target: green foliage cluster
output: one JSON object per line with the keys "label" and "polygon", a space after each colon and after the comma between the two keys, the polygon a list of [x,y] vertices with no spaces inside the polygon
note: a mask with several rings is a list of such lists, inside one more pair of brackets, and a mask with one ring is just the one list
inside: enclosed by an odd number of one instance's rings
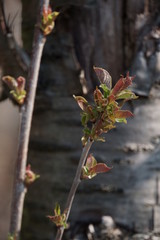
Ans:
{"label": "green foliage cluster", "polygon": [[90,138],[91,141],[106,141],[101,135],[102,133],[106,133],[110,130],[116,127],[117,122],[123,123],[127,123],[126,118],[134,116],[131,112],[127,110],[122,110],[123,104],[127,101],[132,99],[136,99],[137,97],[131,90],[127,89],[132,83],[133,77],[129,76],[129,72],[125,78],[123,75],[112,89],[112,81],[111,77],[107,71],[101,68],[94,67],[95,72],[100,82],[100,90],[97,86],[94,92],[94,104],[90,105],[84,97],[80,96],[74,96],[80,108],[82,109],[81,118],[82,125],[84,126],[82,142],[84,146]]}

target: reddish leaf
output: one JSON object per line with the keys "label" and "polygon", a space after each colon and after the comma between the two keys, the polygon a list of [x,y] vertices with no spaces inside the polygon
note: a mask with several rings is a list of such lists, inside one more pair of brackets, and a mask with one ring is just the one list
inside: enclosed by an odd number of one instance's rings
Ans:
{"label": "reddish leaf", "polygon": [[94,98],[95,102],[98,106],[102,104],[103,102],[103,96],[100,90],[96,87],[96,90],[94,92]]}
{"label": "reddish leaf", "polygon": [[106,70],[102,68],[94,67],[94,70],[98,78],[101,83],[102,84],[106,84],[106,85],[110,90],[112,86],[112,79],[110,75]]}
{"label": "reddish leaf", "polygon": [[59,227],[63,226],[65,228],[67,227],[66,218],[66,213],[67,209],[64,213],[61,214],[60,205],[57,203],[54,210],[55,215],[53,216],[47,216],[52,222],[56,224],[57,227]]}
{"label": "reddish leaf", "polygon": [[43,17],[45,18],[49,17],[47,16],[52,13],[52,10],[50,6],[49,5],[47,9],[44,5],[43,7]]}
{"label": "reddish leaf", "polygon": [[96,165],[97,163],[96,159],[94,158],[92,154],[89,154],[89,155],[86,161],[86,166],[89,170],[90,169]]}
{"label": "reddish leaf", "polygon": [[44,5],[43,10],[43,14],[42,21],[40,27],[43,32],[44,35],[48,35],[53,29],[55,25],[55,21],[56,19],[59,14],[59,12],[52,12],[52,10],[49,6],[47,10]]}
{"label": "reddish leaf", "polygon": [[126,110],[119,110],[114,112],[114,117],[117,118],[124,118],[133,117],[134,116],[130,111]]}
{"label": "reddish leaf", "polygon": [[111,103],[115,101],[115,97],[112,93],[108,98],[108,102]]}
{"label": "reddish leaf", "polygon": [[23,91],[25,87],[25,78],[21,76],[20,75],[17,79],[18,86],[18,90],[21,91]]}
{"label": "reddish leaf", "polygon": [[93,174],[95,174],[107,172],[113,168],[108,167],[106,164],[102,163],[99,163],[97,164],[93,167],[90,169],[90,173]]}
{"label": "reddish leaf", "polygon": [[77,96],[73,95],[73,96],[77,102],[80,108],[84,111],[86,111],[88,106],[88,103],[86,99],[80,96]]}
{"label": "reddish leaf", "polygon": [[63,222],[62,221],[61,216],[46,216],[54,223],[55,223],[56,226],[59,227],[63,226]]}
{"label": "reddish leaf", "polygon": [[32,183],[38,178],[41,176],[36,174],[31,170],[31,165],[30,164],[26,167],[25,176],[25,180],[24,181],[26,185],[30,185]]}
{"label": "reddish leaf", "polygon": [[2,77],[2,80],[6,83],[10,90],[14,90],[18,87],[18,83],[17,83],[16,79],[11,76],[7,75],[7,76]]}
{"label": "reddish leaf", "polygon": [[134,78],[135,77],[130,77],[128,72],[125,79],[123,76],[122,76],[115,85],[112,91],[112,94],[115,95],[116,95],[131,85]]}

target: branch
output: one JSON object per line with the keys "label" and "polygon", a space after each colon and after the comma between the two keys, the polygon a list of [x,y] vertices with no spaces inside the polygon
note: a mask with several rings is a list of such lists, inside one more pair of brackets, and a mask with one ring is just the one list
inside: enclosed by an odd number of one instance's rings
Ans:
{"label": "branch", "polygon": [[[68,197],[67,202],[65,208],[66,217],[66,221],[67,221],[71,210],[72,205],[75,195],[77,189],[81,181],[81,175],[82,167],[84,166],[86,159],[88,155],[88,153],[92,145],[93,141],[92,141],[89,139],[87,143],[83,149],[79,163],[78,167],[77,168],[76,174],[71,187]],[[57,232],[56,239],[54,240],[61,240],[64,232],[64,228],[63,226],[59,228]]]}
{"label": "branch", "polygon": [[[29,68],[30,64],[30,59],[28,55],[23,48],[19,46],[19,45],[16,41],[14,37],[13,31],[12,30],[14,21],[17,16],[17,14],[14,17],[11,23],[7,22],[4,9],[4,2],[1,0],[0,1],[0,13],[1,19],[0,26],[2,30],[3,33],[7,39],[8,46],[9,48],[12,52],[16,59],[19,65],[22,69],[22,70],[27,72]],[[20,12],[16,12],[18,13]]]}
{"label": "branch", "polygon": [[36,90],[41,59],[43,48],[46,40],[44,36],[39,27],[41,22],[42,16],[42,8],[46,1],[44,0],[40,0],[40,9],[38,15],[35,31],[33,43],[33,50],[31,62],[29,72],[28,78],[27,95],[25,104],[21,108],[21,115],[22,113],[21,121],[19,141],[17,161],[16,164],[16,172],[14,186],[14,190],[11,210],[11,214],[10,233],[11,235],[15,236],[16,240],[18,240],[21,228],[21,224],[22,218],[23,208],[26,189],[24,182],[26,166],[28,150],[29,137],[30,133],[32,117],[34,105]]}

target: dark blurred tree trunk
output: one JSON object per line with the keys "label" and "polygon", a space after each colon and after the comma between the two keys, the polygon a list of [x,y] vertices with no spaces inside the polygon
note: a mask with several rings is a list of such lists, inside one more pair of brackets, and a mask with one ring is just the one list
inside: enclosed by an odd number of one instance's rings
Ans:
{"label": "dark blurred tree trunk", "polygon": [[[112,74],[114,84],[121,73],[122,75],[128,70],[137,76],[134,89],[138,94],[147,96],[153,83],[159,82],[160,61],[159,52],[159,48],[160,30],[159,32],[160,19],[159,15],[160,9],[160,4],[158,0],[141,0],[136,2],[133,0],[124,0],[120,1],[112,0],[87,0],[67,1],[63,0],[59,1],[54,0],[52,4],[54,8],[61,10],[62,13],[57,22],[56,32],[49,39],[49,45],[52,50],[52,56],[56,58],[57,50],[64,60],[64,55],[62,51],[64,50],[73,57],[73,66],[78,75],[83,68],[84,72],[84,77],[87,81],[88,90],[92,90],[96,83],[95,76],[93,72],[93,65],[100,66],[105,68]],[[35,2],[28,5],[28,1],[23,1],[23,15],[24,17],[23,26],[25,30],[23,35],[24,39],[24,46],[28,49],[31,45],[31,35],[33,27],[34,11],[37,5],[37,1],[33,1]],[[14,16],[13,13],[8,16]],[[59,40],[56,43],[51,42]],[[18,0],[17,3],[22,4]],[[15,20],[19,23],[20,20]],[[22,34],[18,32],[19,36]],[[69,82],[68,84],[72,86]]]}
{"label": "dark blurred tree trunk", "polygon": [[87,80],[89,88],[92,88],[94,79],[93,72],[93,65],[104,67],[110,72],[113,78],[113,82],[115,83],[120,74],[124,74],[124,71],[131,70],[132,74],[137,76],[134,89],[139,95],[148,95],[153,83],[159,80],[160,67],[159,52],[160,32],[159,28],[160,22],[160,3],[156,0],[144,0],[135,2],[131,0],[116,1],[108,0],[99,0],[80,7],[76,6],[71,7],[70,12],[70,19],[76,55],[81,67],[85,70],[85,76]]}
{"label": "dark blurred tree trunk", "polygon": [[[55,0],[50,2],[56,10],[61,10],[61,14],[58,18],[54,32],[48,37],[43,56],[39,80],[39,89],[32,131],[30,156],[29,160],[33,159],[32,163],[36,170],[41,175],[41,179],[30,189],[26,206],[23,239],[52,239],[52,229],[48,224],[48,220],[44,217],[52,211],[53,202],[65,200],[65,194],[68,190],[71,181],[70,176],[66,175],[67,169],[67,163],[72,164],[77,158],[78,147],[81,148],[80,142],[81,128],[77,132],[77,127],[79,123],[79,113],[75,114],[76,109],[72,100],[68,99],[68,95],[79,92],[80,86],[79,81],[80,77],[80,73],[84,71],[83,84],[86,82],[89,91],[91,92],[97,81],[93,72],[93,65],[103,67],[110,72],[115,84],[120,74],[124,74],[128,69],[136,77],[134,89],[137,93],[147,97],[153,84],[160,82],[160,0],[84,0]],[[23,33],[24,47],[29,53],[32,40],[32,33],[35,22],[35,10],[37,6],[38,0],[34,1],[23,0]],[[5,39],[0,32],[0,74],[17,74],[21,71],[7,46]],[[70,133],[69,125],[74,125],[72,131],[76,128],[74,134]],[[63,183],[62,177],[64,177],[69,184]],[[62,165],[62,172],[56,175]],[[67,139],[72,142],[71,146],[67,143]],[[74,176],[73,169],[70,169]],[[79,204],[79,212],[81,207]]]}

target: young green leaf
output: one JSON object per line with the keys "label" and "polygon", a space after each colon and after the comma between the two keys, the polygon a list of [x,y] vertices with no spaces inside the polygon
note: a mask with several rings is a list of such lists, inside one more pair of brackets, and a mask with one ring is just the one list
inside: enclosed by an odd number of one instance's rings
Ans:
{"label": "young green leaf", "polygon": [[127,120],[124,118],[115,118],[115,121],[118,123],[123,123],[127,124]]}
{"label": "young green leaf", "polygon": [[118,100],[123,99],[129,100],[133,99],[137,99],[138,98],[134,93],[129,90],[125,90],[121,91],[118,95],[117,93],[116,99]]}
{"label": "young green leaf", "polygon": [[49,6],[47,10],[44,5],[43,10],[43,14],[41,23],[40,28],[45,36],[51,33],[52,29],[53,30],[55,26],[55,21],[57,17],[59,14],[59,12],[52,12],[52,10],[50,6]]}
{"label": "young green leaf", "polygon": [[60,216],[61,214],[60,206],[57,202],[54,210],[56,216]]}
{"label": "young green leaf", "polygon": [[108,85],[102,84],[99,86],[103,89],[104,93],[104,97],[107,98],[109,96],[110,92],[110,89],[106,86]]}

